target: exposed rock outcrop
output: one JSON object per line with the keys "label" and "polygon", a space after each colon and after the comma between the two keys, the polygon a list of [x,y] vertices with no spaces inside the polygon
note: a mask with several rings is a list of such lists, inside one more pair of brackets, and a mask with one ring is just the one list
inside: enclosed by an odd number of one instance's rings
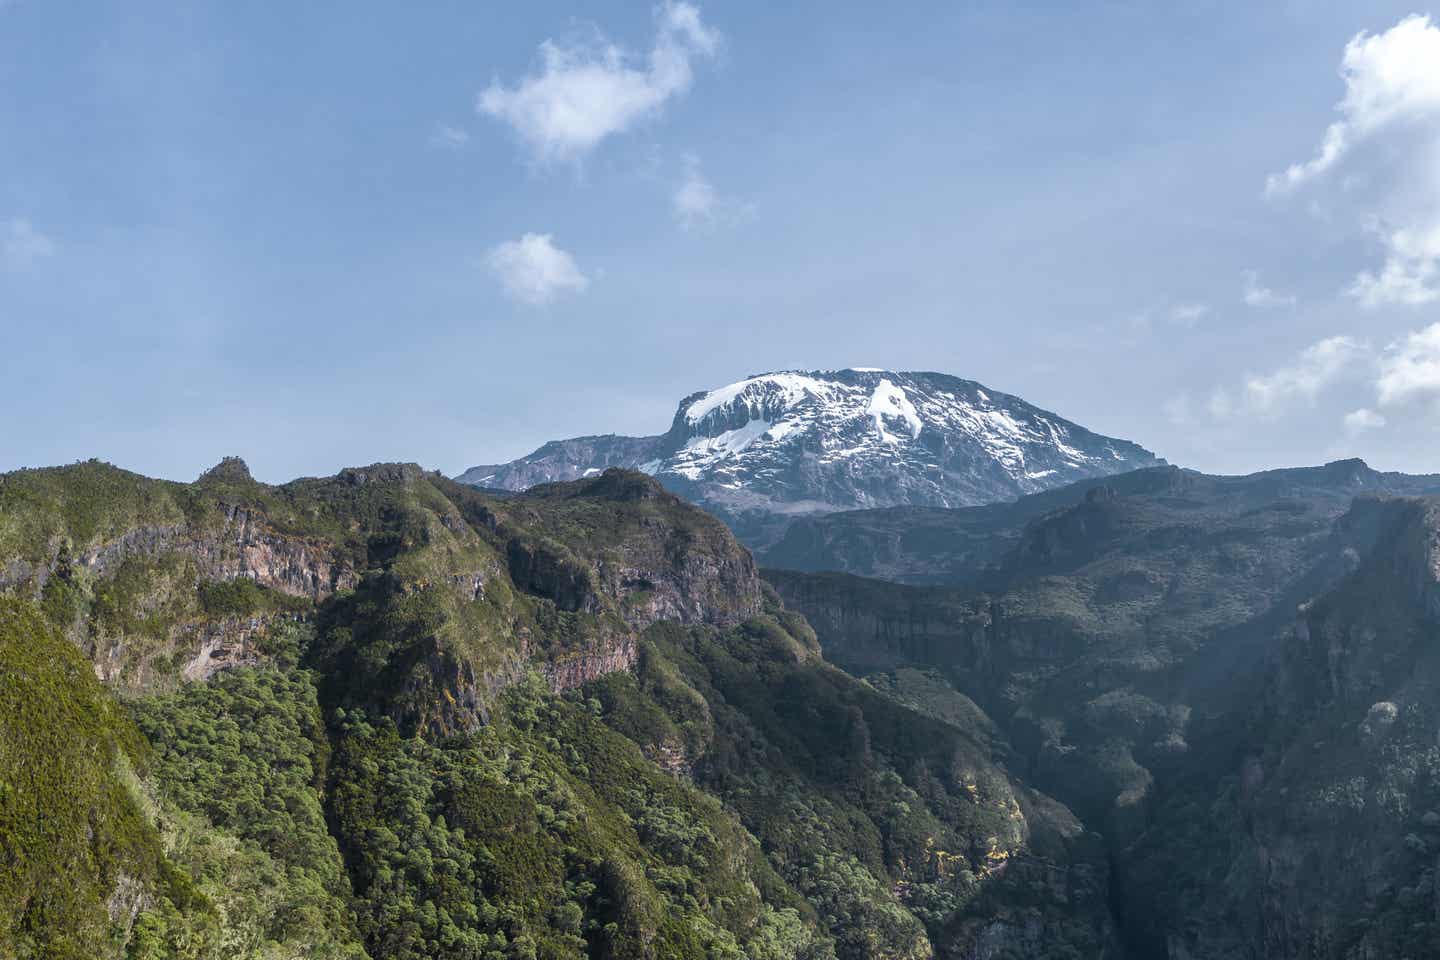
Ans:
{"label": "exposed rock outcrop", "polygon": [[552,660],[544,664],[543,672],[552,691],[557,693],[576,688],[611,673],[632,670],[638,661],[638,648],[636,638],[632,635],[618,638],[613,642],[604,646],[590,648],[580,653]]}

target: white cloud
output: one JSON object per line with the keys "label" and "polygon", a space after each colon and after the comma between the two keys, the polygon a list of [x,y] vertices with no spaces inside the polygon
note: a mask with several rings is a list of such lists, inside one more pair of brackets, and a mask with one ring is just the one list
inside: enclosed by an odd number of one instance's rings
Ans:
{"label": "white cloud", "polygon": [[11,269],[24,269],[39,259],[53,255],[57,247],[52,239],[35,229],[27,219],[11,219],[0,223],[0,264]]}
{"label": "white cloud", "polygon": [[462,128],[451,125],[443,124],[437,127],[431,138],[432,145],[442,147],[457,149],[466,145],[470,140],[470,134]]}
{"label": "white cloud", "polygon": [[509,88],[496,81],[479,94],[477,110],[508,123],[541,161],[574,160],[584,156],[605,138],[628,129],[641,120],[658,112],[666,102],[687,92],[693,81],[693,60],[715,55],[722,39],[718,31],[703,24],[698,7],[685,2],[668,2],[658,10],[657,36],[653,47],[643,63],[598,35],[592,44],[563,44],[547,39],[540,47],[541,68]]}
{"label": "white cloud", "polygon": [[1386,423],[1385,417],[1373,410],[1366,408],[1360,408],[1346,414],[1343,418],[1343,425],[1346,431],[1352,435],[1383,427]]}
{"label": "white cloud", "polygon": [[1344,377],[1352,375],[1370,360],[1371,352],[1368,345],[1349,336],[1335,336],[1317,342],[1306,348],[1293,362],[1264,375],[1250,375],[1245,380],[1238,404],[1221,394],[1212,399],[1211,412],[1221,417],[1233,411],[1237,405],[1249,411],[1264,414],[1275,413],[1296,402],[1312,403],[1321,390]]}
{"label": "white cloud", "polygon": [[1393,407],[1417,400],[1428,399],[1440,396],[1440,322],[1413,332],[1389,346],[1380,358],[1376,387],[1378,405],[1384,407]]}
{"label": "white cloud", "polygon": [[1339,69],[1347,90],[1336,108],[1342,116],[1328,127],[1313,158],[1268,178],[1267,194],[1280,195],[1341,175],[1334,191],[1339,202],[1357,205],[1367,229],[1377,237],[1386,257],[1380,269],[1361,273],[1347,291],[1365,306],[1416,305],[1440,298],[1440,216],[1440,63],[1440,30],[1427,16],[1411,15],[1381,34],[1358,33],[1346,46]]}
{"label": "white cloud", "polygon": [[554,245],[551,234],[526,233],[518,240],[505,242],[492,249],[487,257],[487,263],[500,280],[505,293],[514,300],[531,305],[541,305],[551,302],[561,293],[583,291],[589,286],[589,279],[580,270],[570,254]]}
{"label": "white cloud", "polygon": [[1436,255],[1413,258],[1390,256],[1379,273],[1363,270],[1346,292],[1358,299],[1363,306],[1372,308],[1388,304],[1413,306],[1428,303],[1440,297],[1440,290],[1430,284],[1438,274],[1436,257],[1440,257],[1440,246]]}
{"label": "white cloud", "polygon": [[1242,274],[1242,295],[1244,303],[1253,307],[1294,306],[1298,299],[1292,294],[1280,294],[1261,283],[1258,272],[1246,269]]}

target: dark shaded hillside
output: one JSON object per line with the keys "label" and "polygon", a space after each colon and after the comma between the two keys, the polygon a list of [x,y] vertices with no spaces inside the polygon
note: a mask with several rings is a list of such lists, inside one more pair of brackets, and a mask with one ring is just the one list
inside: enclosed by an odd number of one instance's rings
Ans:
{"label": "dark shaded hillside", "polygon": [[993,573],[1020,541],[1028,524],[1054,511],[1079,504],[1093,490],[1103,487],[1124,498],[1145,498],[1178,519],[1188,515],[1195,523],[1289,501],[1306,504],[1310,511],[1338,517],[1356,495],[1419,495],[1440,492],[1440,477],[1376,472],[1358,460],[1344,460],[1313,468],[1292,468],[1234,477],[1213,476],[1173,467],[1159,467],[1084,481],[1003,503],[957,509],[907,506],[798,517],[787,526],[783,538],[760,554],[765,567],[805,571],[836,571],[919,585],[993,585]]}
{"label": "dark shaded hillside", "polygon": [[[805,619],[785,609],[725,527],[638,474],[620,471],[500,499],[408,465],[381,464],[274,487],[254,482],[240,461],[227,461],[192,485],[153,481],[98,463],[0,476],[0,893],[0,956],[160,958],[829,958],[1115,955],[1104,848],[1069,810],[1009,773],[1005,739],[979,711],[918,702],[910,688],[867,685],[825,662]],[[45,785],[42,755],[55,757],[59,789]]]}
{"label": "dark shaded hillside", "polygon": [[1135,956],[1278,957],[1433,956],[1437,933],[1433,826],[1436,735],[1430,635],[1435,632],[1436,510],[1428,501],[1350,496],[1353,491],[1427,485],[1429,479],[1386,477],[1343,462],[1316,469],[1226,479],[1155,470],[1077,492],[1076,501],[999,535],[1006,545],[979,578],[985,588],[907,586],[831,573],[765,572],[768,582],[814,625],[828,657],[878,683],[907,685],[935,670],[915,699],[940,703],[948,686],[989,714],[1018,753],[1009,762],[1104,833],[1117,867],[1114,902],[1127,944]]}
{"label": "dark shaded hillside", "polygon": [[1440,887],[1436,886],[1440,825],[1440,626],[1435,602],[1440,510],[1434,501],[1400,499],[1356,504],[1375,536],[1374,547],[1340,583],[1300,608],[1266,668],[1263,691],[1249,711],[1233,718],[1228,752],[1213,777],[1187,772],[1171,786],[1144,833],[1121,855],[1118,884],[1133,918],[1131,939],[1157,950],[1178,947],[1200,957],[1432,957],[1440,940]]}

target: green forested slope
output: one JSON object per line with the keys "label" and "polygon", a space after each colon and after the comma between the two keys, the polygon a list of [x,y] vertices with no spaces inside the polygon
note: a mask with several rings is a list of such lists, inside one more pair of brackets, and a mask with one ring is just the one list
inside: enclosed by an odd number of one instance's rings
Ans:
{"label": "green forested slope", "polygon": [[429,958],[624,957],[847,958],[1001,956],[1099,957],[1112,950],[1103,850],[1067,809],[1016,781],[998,761],[1008,749],[981,714],[929,712],[827,665],[807,624],[763,588],[750,557],[721,525],[637,474],[618,472],[500,500],[405,465],[378,465],[274,488],[258,484],[230,460],[191,486],[150,481],[99,463],[0,476],[0,910],[0,956]]}

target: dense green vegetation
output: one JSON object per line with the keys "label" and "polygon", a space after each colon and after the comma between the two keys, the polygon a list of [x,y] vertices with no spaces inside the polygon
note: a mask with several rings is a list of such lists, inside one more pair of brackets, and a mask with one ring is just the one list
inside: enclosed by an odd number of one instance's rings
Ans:
{"label": "dense green vegetation", "polygon": [[0,940],[6,956],[50,958],[125,956],[134,960],[311,957],[362,958],[348,906],[348,884],[321,811],[319,786],[328,749],[309,675],[272,669],[235,671],[177,694],[120,704],[95,680],[92,668],[31,604],[0,596],[0,905]]}
{"label": "dense green vegetation", "polygon": [[778,907],[761,894],[782,892],[751,839],[717,803],[648,763],[634,744],[606,729],[581,700],[553,698],[534,680],[507,693],[504,713],[480,736],[434,742],[400,736],[392,722],[370,723],[362,714],[340,712],[333,816],[355,880],[362,925],[374,956],[399,958],[636,956],[766,958],[831,956],[828,946],[792,905]]}
{"label": "dense green vegetation", "polygon": [[[973,737],[958,716],[926,715],[824,664],[809,626],[762,589],[752,561],[722,526],[635,474],[618,473],[500,501],[406,466],[380,465],[271,489],[230,461],[191,485],[154,483],[97,463],[4,477],[5,522],[17,545],[4,561],[5,618],[12,644],[65,668],[58,703],[84,704],[89,726],[64,713],[34,717],[20,695],[4,702],[8,745],[28,723],[42,726],[76,756],[60,806],[69,839],[25,830],[38,808],[18,790],[39,758],[5,756],[4,823],[20,955],[82,956],[159,958],[732,958],[736,960],[920,958],[969,948],[981,923],[1045,929],[1055,944],[1084,952],[1109,935],[1078,901],[1015,893],[1034,880],[1008,862],[1024,849],[1064,873],[1078,852],[1052,812],[1030,816],[1030,795],[990,761],[990,736]],[[21,657],[7,657],[7,683],[34,683]],[[63,855],[70,870],[51,877],[42,866]],[[1103,889],[1094,864],[1081,901]]]}
{"label": "dense green vegetation", "polygon": [[[308,673],[267,668],[228,671],[206,684],[191,685],[174,694],[135,701],[131,708],[140,730],[154,747],[152,765],[160,819],[173,863],[185,870],[218,908],[224,923],[224,953],[233,956],[305,956],[338,960],[363,956],[349,903],[349,883],[326,824],[321,798],[329,751],[313,684]],[[142,923],[165,930],[169,918],[142,915]]]}
{"label": "dense green vegetation", "polygon": [[11,953],[29,957],[85,958],[113,938],[112,923],[128,921],[142,887],[153,887],[187,907],[202,908],[185,883],[166,868],[157,831],[144,817],[133,770],[146,759],[145,742],[120,708],[95,679],[92,668],[31,603],[0,596],[0,943]]}

